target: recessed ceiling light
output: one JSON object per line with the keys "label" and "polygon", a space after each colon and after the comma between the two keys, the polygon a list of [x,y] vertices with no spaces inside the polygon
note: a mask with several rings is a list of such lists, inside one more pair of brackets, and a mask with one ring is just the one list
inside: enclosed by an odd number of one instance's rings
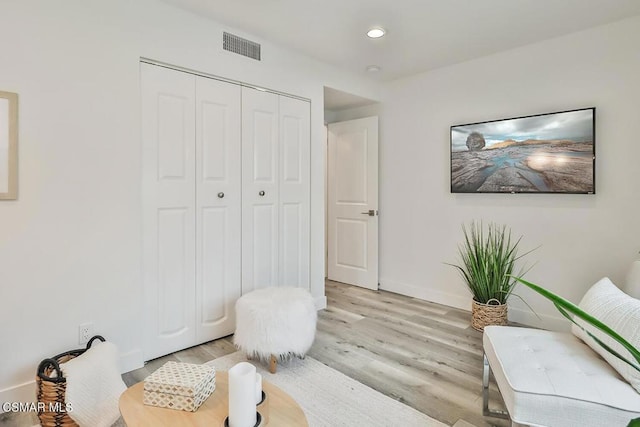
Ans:
{"label": "recessed ceiling light", "polygon": [[381,67],[377,65],[370,65],[366,67],[366,71],[371,73],[375,73],[381,71]]}
{"label": "recessed ceiling light", "polygon": [[370,29],[369,29],[367,33],[367,36],[371,38],[379,38],[385,35],[387,33],[386,32],[383,28],[379,27],[374,27]]}

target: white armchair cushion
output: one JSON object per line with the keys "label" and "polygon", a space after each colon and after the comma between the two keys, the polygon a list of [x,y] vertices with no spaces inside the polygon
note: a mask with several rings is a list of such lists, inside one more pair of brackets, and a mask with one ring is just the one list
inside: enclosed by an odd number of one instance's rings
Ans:
{"label": "white armchair cushion", "polygon": [[[619,289],[607,278],[603,278],[591,287],[580,302],[579,307],[611,328],[619,334],[635,347],[640,349],[640,301],[627,295]],[[601,355],[618,373],[634,387],[636,391],[640,392],[640,373],[636,370],[607,351],[578,327],[573,324],[572,333],[581,339],[595,351]],[[636,361],[619,343],[602,332],[588,325],[583,321],[576,318],[576,321],[609,346],[634,363]]]}

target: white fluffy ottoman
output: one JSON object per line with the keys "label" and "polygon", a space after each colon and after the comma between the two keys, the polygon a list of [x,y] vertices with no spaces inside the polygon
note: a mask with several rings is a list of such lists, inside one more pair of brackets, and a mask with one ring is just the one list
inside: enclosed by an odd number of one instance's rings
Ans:
{"label": "white fluffy ottoman", "polygon": [[317,313],[313,298],[309,292],[301,288],[289,287],[271,287],[253,291],[240,297],[236,303],[236,329],[234,337],[234,343],[238,348],[246,353],[249,358],[258,359],[262,361],[269,361],[271,373],[275,373],[278,359],[285,360],[294,356],[303,357],[312,345],[315,336]]}

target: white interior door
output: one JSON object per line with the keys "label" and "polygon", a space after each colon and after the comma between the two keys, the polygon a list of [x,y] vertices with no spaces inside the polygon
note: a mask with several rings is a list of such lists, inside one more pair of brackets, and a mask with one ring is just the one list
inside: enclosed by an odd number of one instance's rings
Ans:
{"label": "white interior door", "polygon": [[241,98],[241,86],[202,77],[196,77],[196,283],[196,334],[198,343],[209,341],[232,333],[235,329],[235,302],[241,295]]}
{"label": "white interior door", "polygon": [[242,94],[242,294],[252,290],[279,284],[279,179],[279,98],[276,94],[243,87]]}
{"label": "white interior door", "polygon": [[310,129],[310,102],[283,96],[279,96],[280,140],[279,205],[280,209],[279,234],[280,248],[279,252],[280,264],[279,272],[280,278],[278,285],[302,287],[308,290],[310,286]]}
{"label": "white interior door", "polygon": [[328,279],[378,290],[378,117],[371,117],[362,119],[329,124],[328,173]]}
{"label": "white interior door", "polygon": [[142,63],[141,68],[143,164],[143,243],[145,320],[144,349],[145,361],[192,345],[195,339],[195,150],[195,76]]}

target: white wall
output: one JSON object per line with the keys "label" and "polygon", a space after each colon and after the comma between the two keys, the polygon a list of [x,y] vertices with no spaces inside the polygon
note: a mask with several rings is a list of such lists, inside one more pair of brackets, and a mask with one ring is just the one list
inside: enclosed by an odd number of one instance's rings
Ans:
{"label": "white wall", "polygon": [[[97,331],[116,343],[122,354],[123,371],[141,367],[142,320],[141,251],[141,170],[139,79],[139,60],[141,56],[309,98],[312,103],[312,238],[311,289],[321,304],[324,298],[323,131],[323,87],[327,85],[377,100],[377,87],[370,82],[277,47],[256,38],[153,0],[68,0],[60,3],[44,0],[4,0],[0,6],[0,90],[16,92],[20,95],[19,164],[19,200],[0,204],[0,401],[33,400],[33,380],[39,360],[77,346],[78,324],[93,321]],[[222,30],[229,30],[262,43],[263,60],[259,62],[222,51]]]}
{"label": "white wall", "polygon": [[331,123],[352,120],[379,115],[381,107],[379,103],[375,103],[369,105],[358,107],[339,110],[325,110],[325,123]]}
{"label": "white wall", "polygon": [[[380,274],[383,288],[469,309],[471,296],[454,270],[442,263],[456,261],[456,247],[461,238],[461,224],[477,219],[508,224],[516,235],[523,235],[523,249],[542,246],[527,259],[538,264],[526,277],[557,292],[577,303],[589,286],[605,275],[620,283],[640,247],[640,181],[638,164],[640,157],[640,98],[638,41],[640,37],[640,17],[632,19],[448,67],[388,84],[382,97],[380,162]],[[451,125],[586,107],[596,106],[597,195],[532,195],[450,194],[449,129]],[[566,324],[548,302],[522,289],[518,290],[543,318],[545,325],[555,327]],[[539,324],[517,299],[512,299],[511,319]]]}

